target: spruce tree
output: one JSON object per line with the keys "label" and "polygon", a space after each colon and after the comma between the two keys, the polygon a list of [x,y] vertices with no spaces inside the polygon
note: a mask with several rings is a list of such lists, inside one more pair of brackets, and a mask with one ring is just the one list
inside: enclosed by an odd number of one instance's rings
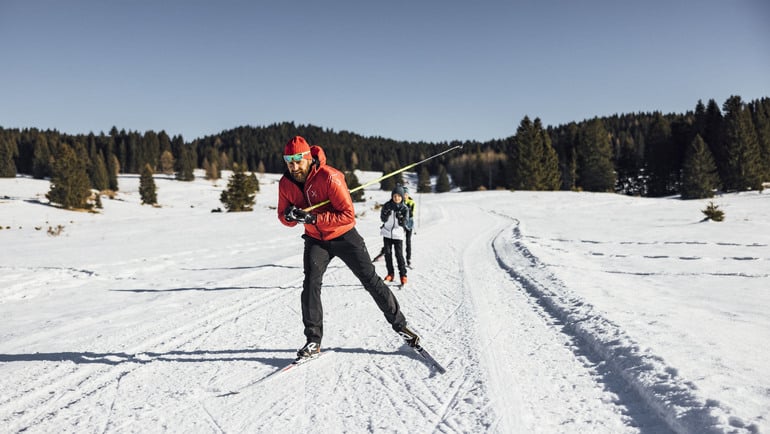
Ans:
{"label": "spruce tree", "polygon": [[750,112],[739,96],[731,96],[724,104],[723,109],[725,114],[724,121],[724,139],[726,154],[726,172],[722,179],[725,191],[762,190],[762,165],[759,142],[756,130],[752,121]]}
{"label": "spruce tree", "polygon": [[724,141],[724,118],[719,106],[714,99],[710,99],[706,107],[703,121],[698,123],[703,129],[703,131],[696,129],[696,133],[700,134],[705,142],[709,147],[715,160],[721,181],[724,181],[727,171],[727,152]]}
{"label": "spruce tree", "polygon": [[33,152],[32,172],[33,178],[40,179],[51,176],[51,153],[46,135],[41,133],[36,136]]}
{"label": "spruce tree", "polygon": [[418,178],[417,193],[432,193],[430,174],[428,168],[425,166],[423,166],[420,171]]}
{"label": "spruce tree", "polygon": [[93,167],[91,175],[91,184],[93,188],[99,191],[105,190],[109,188],[109,181],[107,167],[101,152],[97,150],[96,155],[96,159],[93,164]]}
{"label": "spruce tree", "polygon": [[670,122],[659,112],[655,112],[653,120],[647,135],[647,146],[645,150],[645,163],[648,177],[647,190],[648,195],[655,197],[670,195],[676,193],[678,188],[680,167],[677,160]]}
{"label": "spruce tree", "polygon": [[577,123],[572,122],[556,129],[550,129],[548,133],[559,160],[560,176],[562,180],[561,189],[566,190],[575,190],[577,182],[577,154],[576,147],[578,140],[579,129]]}
{"label": "spruce tree", "polygon": [[153,176],[153,170],[150,164],[146,163],[143,168],[140,175],[140,185],[139,190],[142,204],[146,204],[153,205],[157,204],[156,184],[155,184]]}
{"label": "spruce tree", "polygon": [[512,156],[513,164],[513,173],[514,177],[513,188],[517,190],[538,190],[539,185],[542,177],[542,169],[541,164],[543,148],[537,129],[528,116],[525,115],[516,131],[515,140],[514,152]]}
{"label": "spruce tree", "polygon": [[84,209],[88,208],[88,200],[91,196],[90,185],[84,161],[78,158],[74,150],[68,144],[61,144],[56,154],[52,165],[51,186],[49,191],[46,195],[50,202],[57,204],[66,209]]}
{"label": "spruce tree", "polygon": [[581,127],[578,138],[577,163],[578,186],[587,191],[602,192],[613,191],[615,183],[615,176],[612,158],[612,148],[607,131],[602,120],[597,117],[584,123]]}
{"label": "spruce tree", "polygon": [[117,157],[114,153],[110,153],[108,158],[107,165],[108,184],[108,188],[113,191],[118,191],[119,187],[118,182],[118,176],[120,169],[120,165],[119,161]]}
{"label": "spruce tree", "polygon": [[255,203],[256,192],[258,191],[258,181],[256,177],[253,173],[249,176],[245,174],[243,165],[235,163],[233,169],[233,173],[229,179],[227,188],[220,194],[220,200],[229,212],[251,212]]}
{"label": "spruce tree", "polygon": [[193,159],[190,151],[186,145],[182,144],[179,149],[179,156],[176,161],[175,166],[176,173],[175,178],[181,181],[190,181],[194,180],[194,174],[193,172],[194,168]]}
{"label": "spruce tree", "polygon": [[451,186],[448,174],[445,166],[440,164],[437,178],[436,189],[436,193],[442,193],[451,191]]}
{"label": "spruce tree", "polygon": [[540,164],[541,166],[541,177],[539,181],[538,189],[545,190],[558,190],[561,185],[561,180],[558,156],[552,145],[550,137],[542,126],[540,119],[536,117],[535,122],[535,127],[539,136],[539,141],[542,147]]}
{"label": "spruce tree", "polygon": [[[380,186],[381,190],[387,191],[391,191],[395,188],[397,184],[403,185],[403,179],[401,173],[395,175],[388,178],[384,179],[380,182]],[[383,176],[398,170],[398,164],[391,160],[385,162],[383,166]]]}
{"label": "spruce tree", "polygon": [[365,193],[363,189],[360,189],[356,191],[352,191],[353,190],[361,186],[359,179],[353,171],[346,171],[344,174],[346,183],[349,190],[351,190],[351,197],[353,202],[365,202]]}
{"label": "spruce tree", "polygon": [[15,142],[0,136],[0,177],[5,177],[12,178],[16,176],[16,167],[14,159],[18,154],[18,150]]}
{"label": "spruce tree", "polygon": [[688,148],[682,174],[681,195],[682,199],[695,199],[710,198],[714,195],[713,190],[718,188],[719,180],[715,163],[710,150],[699,134],[697,135]]}
{"label": "spruce tree", "polygon": [[762,179],[766,182],[770,182],[770,97],[760,99],[749,104],[752,115],[753,122],[757,131],[757,139],[758,137],[762,166]]}

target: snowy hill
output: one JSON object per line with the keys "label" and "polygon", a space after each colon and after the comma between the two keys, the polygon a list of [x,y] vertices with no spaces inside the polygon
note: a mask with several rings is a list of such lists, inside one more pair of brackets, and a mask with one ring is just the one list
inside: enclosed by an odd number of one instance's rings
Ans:
{"label": "snowy hill", "polygon": [[[701,222],[707,201],[633,198],[619,195],[564,192],[489,192],[416,195],[418,219],[408,288],[395,291],[407,319],[423,336],[425,346],[448,368],[444,376],[433,372],[394,334],[369,296],[342,262],[332,261],[324,280],[325,337],[322,358],[290,372],[262,380],[292,359],[303,340],[299,297],[303,278],[301,229],[284,227],[275,218],[277,175],[264,175],[254,213],[211,213],[227,180],[184,183],[157,176],[159,208],[139,205],[138,176],[121,176],[121,192],[98,214],[62,211],[44,204],[49,182],[20,177],[0,180],[0,423],[3,432],[590,432],[598,433],[671,432],[770,432],[770,314],[770,194],[750,193],[725,195],[713,199],[727,215],[724,223]],[[381,248],[375,203],[387,201],[389,193],[367,188],[367,202],[358,204],[359,228],[372,254]],[[362,183],[373,174],[359,174]]]}

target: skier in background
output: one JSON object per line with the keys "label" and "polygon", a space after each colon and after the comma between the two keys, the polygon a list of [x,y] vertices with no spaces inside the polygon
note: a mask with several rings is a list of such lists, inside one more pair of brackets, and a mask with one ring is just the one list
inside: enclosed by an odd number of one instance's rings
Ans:
{"label": "skier in background", "polygon": [[[411,242],[411,237],[414,231],[414,217],[416,208],[416,204],[409,194],[408,186],[403,186],[404,196],[404,203],[409,209],[410,214],[409,221],[406,231],[405,243],[406,259],[406,265],[408,268],[412,268],[411,263],[411,255],[412,251]],[[372,260],[372,262],[377,262],[388,252],[384,244],[379,253]]]}
{"label": "skier in background", "polygon": [[[420,337],[407,326],[407,322],[393,293],[377,274],[363,239],[355,228],[355,211],[343,173],[327,164],[325,154],[319,146],[310,146],[302,136],[296,136],[286,143],[283,156],[288,169],[279,181],[278,204],[278,219],[286,226],[293,227],[301,223],[304,228],[304,253],[303,258],[304,274],[303,289],[301,294],[302,318],[307,343],[297,351],[297,361],[313,358],[319,354],[323,335],[323,313],[321,297],[322,279],[329,263],[335,257],[339,257],[355,275],[372,297],[392,328],[403,337],[408,345],[417,347]],[[327,200],[328,203],[308,213],[302,209]]]}
{"label": "skier in background", "polygon": [[384,279],[387,283],[394,280],[394,269],[392,253],[395,253],[396,260],[399,272],[401,287],[407,283],[407,274],[406,265],[403,254],[403,244],[410,222],[409,208],[404,204],[404,189],[398,184],[392,192],[391,200],[385,203],[381,210],[381,221],[384,223],[381,227],[381,234],[383,237],[383,249],[385,253],[387,275]]}
{"label": "skier in background", "polygon": [[412,250],[411,239],[414,229],[415,214],[416,208],[416,204],[411,197],[407,186],[403,186],[404,196],[404,203],[409,210],[409,222],[406,228],[405,244],[406,260],[406,264],[408,268],[412,268],[411,262]]}

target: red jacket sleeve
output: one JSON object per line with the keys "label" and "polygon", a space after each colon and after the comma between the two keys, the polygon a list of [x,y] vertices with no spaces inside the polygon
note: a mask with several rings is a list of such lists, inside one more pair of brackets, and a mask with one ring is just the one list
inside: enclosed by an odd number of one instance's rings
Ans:
{"label": "red jacket sleeve", "polygon": [[[296,194],[292,194],[292,189],[299,191],[298,187],[297,187],[284,176],[279,180],[279,189],[277,211],[277,215],[280,222],[286,226],[293,227],[297,225],[297,221],[286,221],[284,214],[284,210],[291,205],[297,206],[296,202]],[[300,197],[302,196],[300,191]]]}
{"label": "red jacket sleeve", "polygon": [[320,231],[326,233],[336,233],[344,228],[344,233],[352,227],[355,223],[355,209],[349,192],[342,173],[335,170],[329,171],[326,188],[330,204],[324,206],[320,208],[317,214],[317,225]]}

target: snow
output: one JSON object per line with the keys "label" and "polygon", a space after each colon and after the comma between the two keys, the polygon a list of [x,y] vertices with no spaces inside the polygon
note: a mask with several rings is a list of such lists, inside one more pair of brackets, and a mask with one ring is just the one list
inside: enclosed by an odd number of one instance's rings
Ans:
{"label": "snow", "polygon": [[[303,340],[299,298],[303,279],[301,229],[283,227],[275,217],[278,175],[263,175],[254,213],[212,213],[227,180],[184,183],[156,176],[160,207],[140,206],[137,175],[120,176],[121,191],[98,213],[65,211],[46,205],[49,182],[22,177],[0,180],[0,425],[4,432],[440,432],[747,433],[770,432],[770,314],[770,195],[756,192],[724,195],[712,199],[726,214],[725,222],[701,221],[708,200],[651,199],[597,193],[500,191],[415,195],[419,215],[408,287],[394,290],[409,322],[422,334],[425,347],[448,369],[446,374],[433,373],[390,328],[367,293],[340,260],[332,261],[324,279],[325,356],[284,374],[269,376],[292,359]],[[377,206],[390,196],[373,186],[366,191],[367,202],[357,204],[359,229],[372,253],[381,247]],[[378,173],[358,173],[363,183]],[[383,261],[375,266],[385,274]]]}

